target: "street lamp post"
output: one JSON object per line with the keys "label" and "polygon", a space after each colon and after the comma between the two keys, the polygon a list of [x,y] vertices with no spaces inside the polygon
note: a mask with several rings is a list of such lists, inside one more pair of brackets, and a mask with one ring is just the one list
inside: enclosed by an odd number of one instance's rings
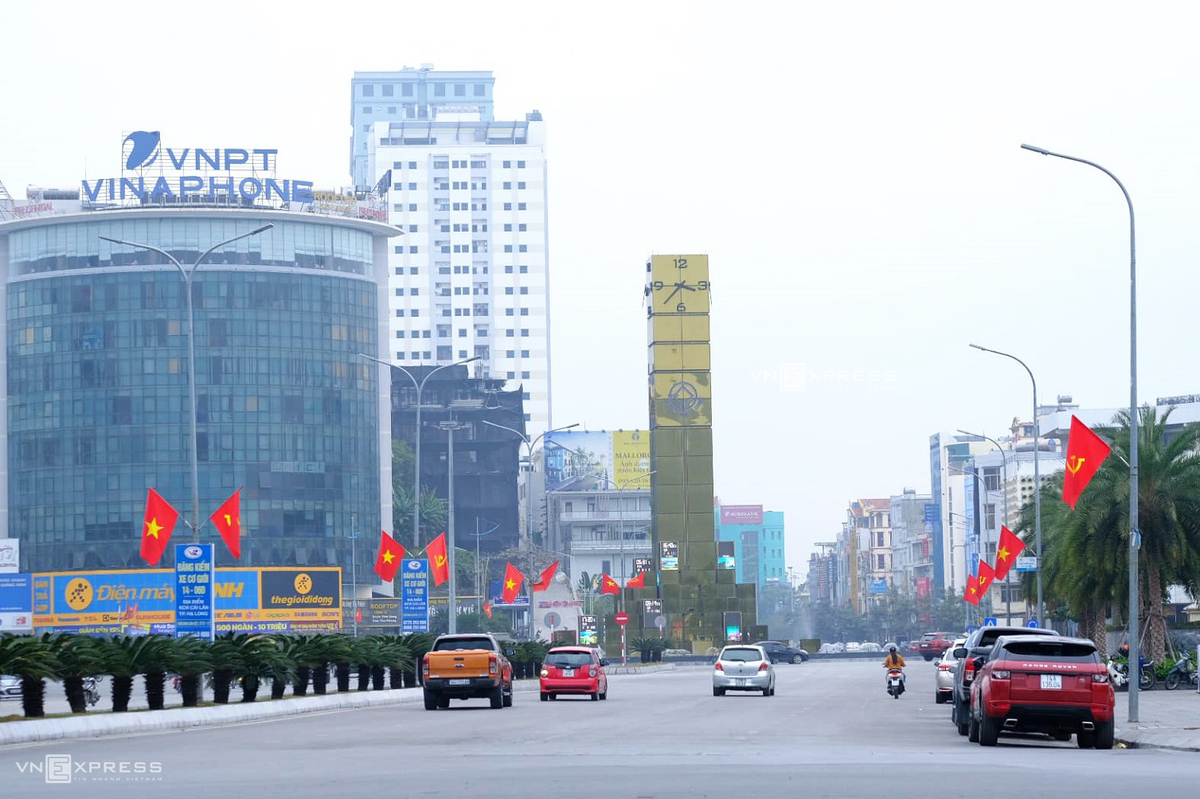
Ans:
{"label": "street lamp post", "polygon": [[196,272],[206,258],[215,251],[234,242],[260,234],[275,227],[271,222],[254,230],[229,238],[214,245],[202,253],[187,270],[171,253],[152,245],[100,236],[101,240],[123,246],[154,252],[169,260],[179,271],[184,281],[188,321],[188,370],[191,450],[190,457],[192,500],[192,522],[193,542],[198,542],[200,525],[198,489],[198,454],[197,411],[195,363],[195,345],[192,282]]}
{"label": "street lamp post", "polygon": [[353,636],[357,639],[358,627],[357,585],[356,568],[356,544],[357,536],[356,515],[351,513],[352,531],[349,537],[351,544],[351,570],[352,574],[351,581],[352,591],[351,595],[352,603],[352,626]]}
{"label": "street lamp post", "polygon": [[525,578],[528,583],[529,606],[529,627],[530,639],[533,640],[535,628],[534,617],[534,556],[532,507],[531,503],[532,493],[532,477],[533,467],[532,454],[537,442],[550,433],[560,432],[580,426],[577,423],[545,431],[531,440],[527,435],[513,428],[483,419],[484,424],[513,433],[518,436],[526,446],[529,466],[526,488],[526,518],[528,557],[528,571]]}
{"label": "street lamp post", "polygon": [[[619,504],[618,511],[618,524],[617,529],[619,541],[619,552],[621,564],[620,601],[620,608],[623,612],[627,612],[624,592],[626,580],[625,576],[626,572],[625,549],[624,545],[625,537],[624,523],[625,517],[624,504],[618,499]],[[657,470],[652,470],[644,474],[636,475],[618,484],[610,478],[601,476],[602,480],[619,492],[631,483],[646,479],[655,474]],[[622,665],[627,665],[627,650],[625,642],[625,626],[622,626]]]}
{"label": "street lamp post", "polygon": [[1040,469],[1039,471],[1040,453],[1039,449],[1040,437],[1036,381],[1032,372],[1022,360],[1011,354],[991,349],[975,344],[969,344],[972,348],[1006,357],[1017,362],[1028,372],[1033,388],[1033,413],[1032,422],[1034,438],[1033,458],[1034,464],[1035,541],[1037,561],[1036,580],[1037,606],[1037,618],[1039,624],[1045,624],[1042,584],[1042,542]]}
{"label": "street lamp post", "polygon": [[[1009,519],[1008,512],[1008,489],[1007,466],[1007,454],[996,440],[985,435],[972,433],[959,429],[957,432],[986,440],[994,445],[1002,456],[1002,463],[1003,485],[1002,493],[1004,526],[1006,526]],[[1006,599],[1006,623],[1011,624],[1011,568],[1006,574],[1005,583]]]}
{"label": "street lamp post", "polygon": [[452,635],[457,633],[456,619],[457,615],[456,567],[455,548],[454,453],[454,432],[468,426],[454,421],[443,421],[437,427],[447,432],[448,460],[448,517],[447,534],[448,572],[448,633]]}
{"label": "street lamp post", "polygon": [[474,357],[438,366],[431,370],[418,382],[415,376],[406,368],[359,352],[359,357],[400,371],[410,379],[416,389],[415,432],[413,516],[413,549],[420,549],[419,527],[420,521],[420,479],[421,457],[421,397],[425,383],[437,372],[455,366],[467,364],[481,359],[481,355]]}
{"label": "street lamp post", "polygon": [[[1137,325],[1135,219],[1130,195],[1119,179],[1105,167],[1093,162],[1022,143],[1021,148],[1034,152],[1088,165],[1108,175],[1119,187],[1128,205],[1130,228],[1130,394],[1129,524],[1130,528],[1129,593],[1130,663],[1139,663],[1139,577],[1138,554],[1140,546],[1138,468],[1138,432],[1139,426],[1137,392]],[[1128,719],[1131,723],[1138,721],[1138,680],[1129,680]]]}

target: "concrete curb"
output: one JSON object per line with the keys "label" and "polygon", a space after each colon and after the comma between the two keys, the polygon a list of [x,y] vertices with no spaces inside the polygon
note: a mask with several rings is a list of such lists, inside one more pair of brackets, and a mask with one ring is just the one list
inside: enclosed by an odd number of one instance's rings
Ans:
{"label": "concrete curb", "polygon": [[[380,691],[337,693],[320,696],[290,697],[247,704],[234,703],[196,708],[175,708],[158,711],[134,711],[116,714],[109,712],[51,719],[19,720],[0,724],[0,746],[109,735],[121,735],[250,722],[309,713],[394,705],[420,701],[423,693],[418,687]],[[643,674],[675,670],[675,664],[641,667],[610,667],[609,674]],[[531,680],[514,681],[514,693],[537,692],[539,684]]]}

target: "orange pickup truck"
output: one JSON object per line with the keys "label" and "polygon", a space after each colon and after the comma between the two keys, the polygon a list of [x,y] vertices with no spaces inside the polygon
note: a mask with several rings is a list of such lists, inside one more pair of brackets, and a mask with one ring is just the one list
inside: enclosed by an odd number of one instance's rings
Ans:
{"label": "orange pickup truck", "polygon": [[512,667],[501,644],[493,636],[486,634],[441,635],[423,658],[422,677],[424,688],[424,708],[430,710],[448,707],[451,699],[488,698],[492,709],[512,706]]}

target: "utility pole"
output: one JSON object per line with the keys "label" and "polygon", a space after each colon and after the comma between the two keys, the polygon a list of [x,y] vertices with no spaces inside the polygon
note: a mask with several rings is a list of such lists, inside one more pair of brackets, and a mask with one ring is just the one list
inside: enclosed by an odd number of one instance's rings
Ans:
{"label": "utility pole", "polygon": [[356,580],[356,542],[357,538],[356,519],[356,515],[352,513],[352,531],[349,537],[351,544],[352,597],[352,624],[353,636],[357,639],[358,629],[357,623],[358,615]]}
{"label": "utility pole", "polygon": [[448,632],[452,635],[457,633],[457,605],[455,539],[455,512],[454,489],[455,478],[454,459],[454,432],[467,426],[454,420],[438,423],[438,428],[447,432],[448,459],[448,514],[447,537],[448,575]]}

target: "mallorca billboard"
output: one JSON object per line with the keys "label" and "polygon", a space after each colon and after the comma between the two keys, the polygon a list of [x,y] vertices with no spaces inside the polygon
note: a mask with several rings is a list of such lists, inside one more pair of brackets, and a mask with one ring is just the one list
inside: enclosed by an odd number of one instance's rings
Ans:
{"label": "mallorca billboard", "polygon": [[639,430],[623,431],[561,431],[547,434],[545,443],[546,491],[593,491],[609,489],[630,490],[650,488],[650,437],[648,432]]}

